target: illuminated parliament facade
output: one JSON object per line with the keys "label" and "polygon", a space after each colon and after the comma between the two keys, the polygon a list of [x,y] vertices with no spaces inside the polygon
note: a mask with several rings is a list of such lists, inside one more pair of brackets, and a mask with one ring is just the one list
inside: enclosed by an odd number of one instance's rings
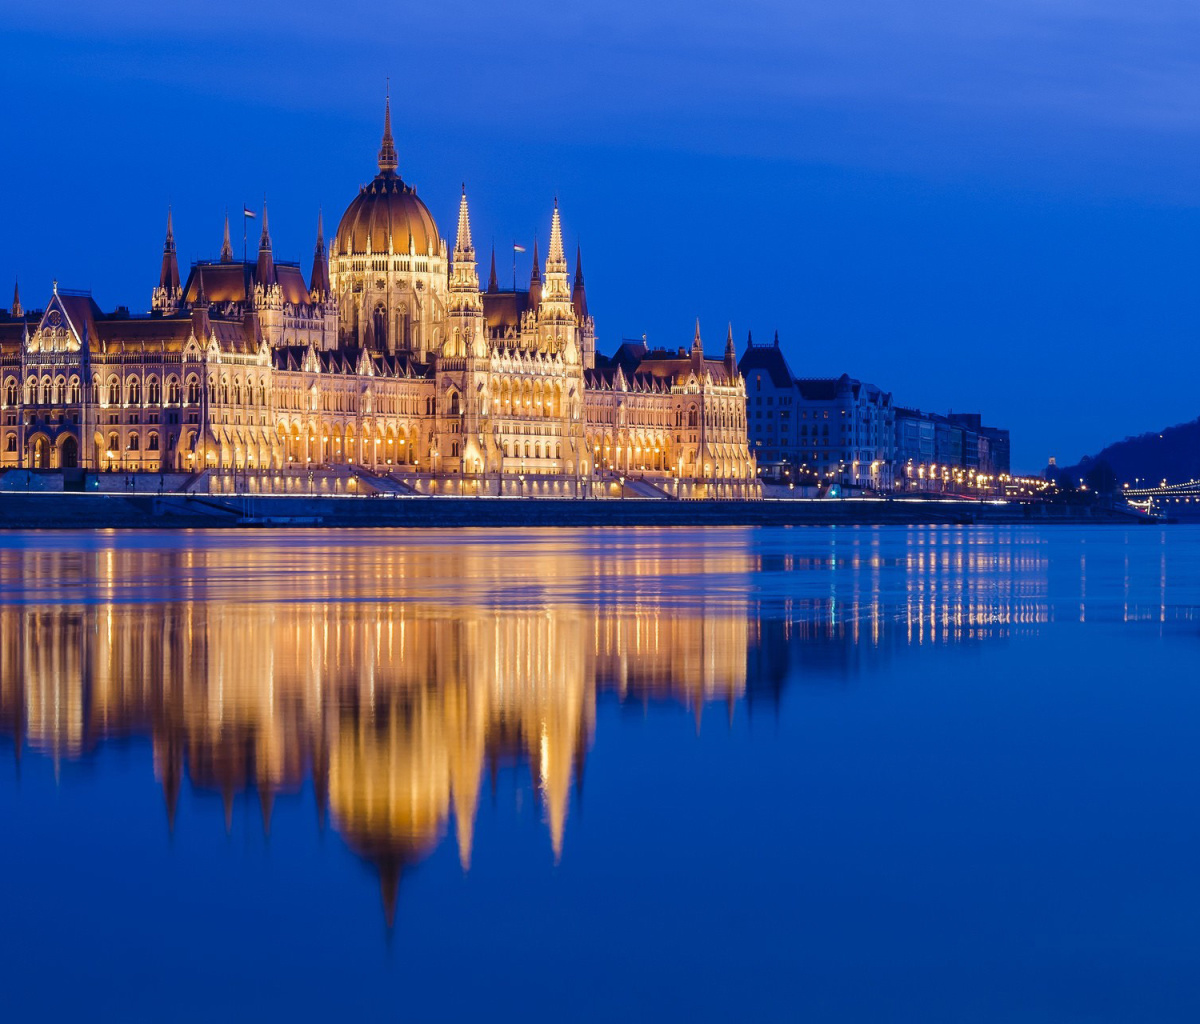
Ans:
{"label": "illuminated parliament facade", "polygon": [[756,467],[747,442],[745,390],[730,332],[722,359],[705,356],[698,324],[691,345],[665,351],[626,341],[610,358],[599,354],[578,251],[571,276],[556,201],[544,265],[536,247],[528,290],[499,289],[493,251],[488,285],[481,287],[465,189],[460,202],[455,247],[450,251],[427,207],[399,174],[388,108],[375,178],[350,203],[327,250],[320,221],[309,281],[297,264],[274,260],[265,206],[257,260],[235,260],[226,219],[224,244],[218,259],[199,262],[181,279],[170,213],[159,279],[148,316],[102,312],[90,295],[56,287],[42,311],[25,310],[17,293],[10,311],[0,314],[0,468],[188,475],[189,486],[270,490],[344,488],[350,482],[430,493],[598,496],[636,487],[642,496],[731,497],[758,495]]}

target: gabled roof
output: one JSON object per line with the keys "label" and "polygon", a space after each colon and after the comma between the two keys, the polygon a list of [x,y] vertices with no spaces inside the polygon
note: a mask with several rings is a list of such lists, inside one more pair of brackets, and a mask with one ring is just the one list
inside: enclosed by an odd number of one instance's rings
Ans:
{"label": "gabled roof", "polygon": [[776,388],[784,389],[790,387],[795,379],[780,348],[775,345],[768,346],[751,344],[743,354],[739,363],[739,370],[743,376],[748,378],[753,370],[765,371]]}
{"label": "gabled roof", "polygon": [[[183,302],[189,304],[199,301],[201,282],[205,298],[212,304],[245,303],[254,290],[258,270],[257,264],[249,262],[218,262],[203,261],[193,264],[183,289]],[[295,305],[308,304],[312,301],[298,264],[275,262],[274,277],[280,287],[284,300]]]}

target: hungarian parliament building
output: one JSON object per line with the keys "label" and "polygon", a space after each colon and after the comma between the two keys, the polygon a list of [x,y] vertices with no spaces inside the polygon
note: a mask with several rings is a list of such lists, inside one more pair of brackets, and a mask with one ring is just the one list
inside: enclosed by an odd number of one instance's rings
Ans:
{"label": "hungarian parliament building", "polygon": [[705,355],[698,324],[690,344],[667,350],[624,341],[610,358],[598,353],[578,250],[571,277],[556,200],[544,265],[536,245],[528,290],[500,289],[493,254],[487,287],[481,288],[465,188],[452,252],[425,204],[399,174],[388,106],[376,175],[348,206],[327,250],[320,220],[309,281],[297,264],[274,260],[265,206],[257,260],[235,260],[227,223],[220,258],[196,263],[181,277],[170,213],[159,278],[148,315],[102,311],[90,294],[55,287],[43,310],[26,310],[16,292],[11,310],[0,312],[0,469],[185,475],[187,487],[284,491],[297,488],[343,489],[352,480],[428,493],[587,496],[633,492],[648,497],[745,497],[759,494],[755,461],[747,441],[746,394],[730,332],[722,359]]}

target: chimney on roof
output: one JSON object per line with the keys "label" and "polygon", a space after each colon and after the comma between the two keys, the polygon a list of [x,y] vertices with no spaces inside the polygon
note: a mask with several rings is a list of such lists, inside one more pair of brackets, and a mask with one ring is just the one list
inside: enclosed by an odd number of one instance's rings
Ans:
{"label": "chimney on roof", "polygon": [[572,298],[575,314],[581,323],[589,317],[581,258],[581,248],[577,245],[577,256]]}
{"label": "chimney on roof", "polygon": [[487,293],[494,294],[499,291],[496,271],[495,250],[494,241],[492,246],[489,278],[487,288]]}
{"label": "chimney on roof", "polygon": [[539,252],[537,239],[535,238],[533,254],[533,266],[530,279],[529,302],[531,308],[535,308],[540,305],[542,292],[542,280],[539,265]]}
{"label": "chimney on roof", "polygon": [[220,262],[225,263],[229,263],[233,262],[233,252],[231,244],[228,213],[227,209],[225,213],[224,224],[223,243],[220,256]]}
{"label": "chimney on roof", "polygon": [[275,283],[276,279],[271,240],[269,235],[267,203],[264,198],[263,211],[263,226],[261,235],[256,273],[256,282],[265,290]]}
{"label": "chimney on roof", "polygon": [[197,296],[191,305],[192,333],[201,344],[205,344],[211,335],[211,325],[209,317],[210,305],[205,291],[202,272],[198,267],[197,286]]}
{"label": "chimney on roof", "polygon": [[328,262],[323,235],[323,216],[319,209],[318,220],[317,239],[314,252],[312,272],[310,279],[310,294],[318,301],[327,301],[331,294],[331,290],[328,267]]}
{"label": "chimney on roof", "polygon": [[161,266],[159,287],[170,296],[176,295],[180,287],[180,280],[175,243],[173,235],[172,210],[169,205],[168,211],[166,235]]}

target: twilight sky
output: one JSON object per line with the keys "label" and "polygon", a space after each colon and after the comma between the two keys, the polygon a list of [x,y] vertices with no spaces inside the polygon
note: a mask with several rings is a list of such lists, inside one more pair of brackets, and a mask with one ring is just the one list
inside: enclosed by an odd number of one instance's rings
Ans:
{"label": "twilight sky", "polygon": [[741,350],[748,329],[765,342],[777,328],[794,371],[810,377],[850,373],[891,390],[902,405],[972,411],[1013,430],[1014,464],[1025,470],[1072,460],[1119,437],[1200,416],[1200,302],[1200,6],[1191,0],[773,0],[574,3],[340,4],[58,0],[51,19],[43,2],[7,0],[0,18],[0,306],[18,275],[26,305],[43,304],[55,276],[66,287],[91,287],[101,305],[147,308],[156,278],[167,202],[173,203],[181,261],[218,255],[223,211],[269,199],[276,256],[310,263],[318,206],[331,234],[344,207],[375,171],[385,76],[390,75],[400,168],[452,237],[460,181],[467,182],[477,246],[494,241],[510,277],[512,240],[546,239],[553,196],[559,194],[568,242],[580,241],[601,348],[646,333],[655,344],[687,344],[698,314],[709,351],[719,353],[730,320]]}

